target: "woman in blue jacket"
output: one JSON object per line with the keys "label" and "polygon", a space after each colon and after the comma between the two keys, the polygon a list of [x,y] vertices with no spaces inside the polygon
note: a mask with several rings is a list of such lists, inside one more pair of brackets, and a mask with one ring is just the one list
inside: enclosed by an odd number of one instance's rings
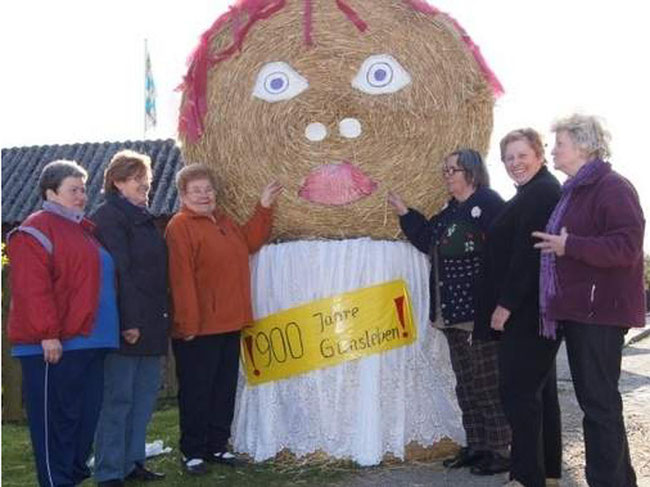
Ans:
{"label": "woman in blue jacket", "polygon": [[168,330],[170,322],[168,300],[166,244],[147,208],[151,177],[151,164],[149,156],[126,150],[114,155],[105,171],[104,182],[105,202],[90,216],[97,226],[96,235],[112,255],[117,269],[118,296],[121,338],[120,350],[106,356],[104,400],[96,435],[96,457],[95,478],[99,485],[122,485],[125,479],[153,480],[160,479],[164,475],[149,470],[144,466],[146,429],[154,408],[161,378],[161,360],[168,350]]}
{"label": "woman in blue jacket", "polygon": [[447,468],[471,467],[471,472],[478,475],[488,475],[507,471],[510,439],[510,430],[499,400],[497,356],[498,343],[490,338],[472,340],[475,314],[475,296],[477,280],[480,273],[485,235],[491,222],[505,204],[500,196],[489,188],[489,177],[480,154],[474,150],[464,149],[446,156],[442,169],[444,179],[451,198],[442,210],[429,220],[416,210],[407,208],[399,196],[389,193],[389,201],[399,216],[402,230],[411,243],[421,251],[430,255],[432,260],[430,279],[430,319],[434,327],[441,329],[448,341],[452,366],[457,380],[456,391],[468,444],[454,457],[443,462]]}

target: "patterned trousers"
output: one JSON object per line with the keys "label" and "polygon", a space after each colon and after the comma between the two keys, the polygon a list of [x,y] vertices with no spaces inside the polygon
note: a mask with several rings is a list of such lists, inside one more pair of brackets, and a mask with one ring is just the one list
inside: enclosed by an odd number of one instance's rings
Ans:
{"label": "patterned trousers", "polygon": [[511,431],[502,407],[499,392],[498,361],[498,341],[476,341],[470,343],[471,332],[459,329],[443,329],[448,342],[452,367],[456,377],[456,394],[462,414],[462,421],[467,437],[467,445],[474,450],[485,450],[496,451],[508,448],[511,441]]}

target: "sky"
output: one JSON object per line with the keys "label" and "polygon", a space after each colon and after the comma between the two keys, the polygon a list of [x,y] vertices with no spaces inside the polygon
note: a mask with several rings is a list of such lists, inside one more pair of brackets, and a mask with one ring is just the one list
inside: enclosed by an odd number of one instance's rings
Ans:
{"label": "sky", "polygon": [[[144,39],[148,42],[157,90],[158,127],[149,137],[162,138],[175,137],[180,96],[175,90],[185,72],[186,60],[204,30],[229,6],[229,0],[56,0],[25,0],[0,3],[0,147],[87,142],[136,140],[144,137]],[[506,94],[496,102],[493,137],[487,160],[494,188],[507,198],[515,193],[499,159],[498,140],[510,130],[526,126],[538,129],[546,138],[549,156],[554,141],[549,129],[554,120],[577,111],[600,116],[612,135],[612,165],[636,185],[646,215],[650,215],[650,163],[646,142],[649,138],[650,92],[649,56],[650,40],[650,4],[642,0],[620,0],[616,2],[600,0],[430,0],[431,4],[455,17],[479,45],[487,61],[504,86]],[[650,253],[650,229],[646,230],[645,250]]]}

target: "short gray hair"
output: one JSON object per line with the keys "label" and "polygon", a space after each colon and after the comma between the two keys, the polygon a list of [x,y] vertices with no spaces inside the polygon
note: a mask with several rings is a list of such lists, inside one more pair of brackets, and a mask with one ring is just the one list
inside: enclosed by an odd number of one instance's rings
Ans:
{"label": "short gray hair", "polygon": [[57,192],[63,181],[68,177],[81,178],[86,181],[88,176],[87,172],[84,168],[74,161],[68,160],[56,160],[45,165],[41,172],[38,182],[40,193],[43,200],[46,200],[46,193],[47,189]]}
{"label": "short gray hair", "polygon": [[196,180],[208,180],[215,192],[218,188],[217,179],[211,167],[201,163],[192,163],[182,168],[176,175],[176,184],[178,192],[182,194],[185,194],[189,183]]}
{"label": "short gray hair", "polygon": [[596,158],[605,159],[610,156],[610,151],[609,144],[611,137],[609,132],[604,129],[600,121],[597,117],[588,115],[574,114],[569,117],[558,120],[551,126],[551,131],[555,133],[562,132],[566,132],[576,146],[584,151],[587,155],[588,161]]}

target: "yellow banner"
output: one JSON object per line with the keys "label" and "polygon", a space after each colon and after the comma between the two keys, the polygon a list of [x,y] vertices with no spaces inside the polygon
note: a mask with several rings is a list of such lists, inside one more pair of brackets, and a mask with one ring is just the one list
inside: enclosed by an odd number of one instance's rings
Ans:
{"label": "yellow banner", "polygon": [[274,314],[257,321],[253,325],[242,330],[242,356],[249,384],[255,385],[285,378],[410,344],[416,340],[417,330],[413,322],[412,307],[405,280],[398,280],[319,300]]}

